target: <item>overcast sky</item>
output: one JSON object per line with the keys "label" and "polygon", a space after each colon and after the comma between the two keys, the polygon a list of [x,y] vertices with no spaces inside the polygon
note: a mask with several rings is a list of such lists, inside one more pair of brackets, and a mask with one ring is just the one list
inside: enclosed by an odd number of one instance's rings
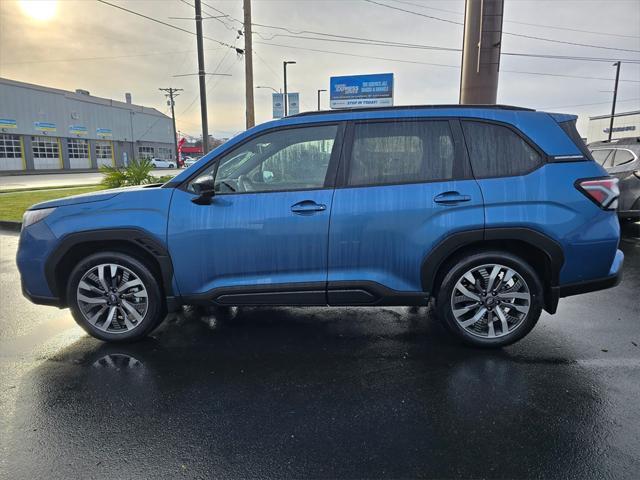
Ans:
{"label": "overcast sky", "polygon": [[[196,136],[200,131],[197,76],[174,78],[173,75],[196,73],[195,37],[92,0],[56,0],[55,14],[47,20],[33,18],[44,15],[42,6],[34,13],[27,0],[0,0],[0,77],[71,90],[86,89],[94,95],[123,100],[125,92],[132,92],[134,103],[169,111],[159,86],[184,88],[176,102],[178,130]],[[395,76],[395,105],[458,103],[460,53],[454,52],[330,42],[297,38],[286,31],[256,25],[254,29],[254,84],[282,88],[282,60],[295,60],[297,64],[289,67],[289,91],[300,91],[302,110],[316,109],[316,89],[327,88],[332,75],[393,72]],[[505,32],[632,51],[621,51],[556,43],[504,34],[502,52],[630,59],[640,60],[640,0],[505,0]],[[307,31],[416,44],[460,48],[462,43],[462,25],[391,9],[362,0],[253,0],[253,20],[255,24],[283,27],[304,36],[315,36]],[[585,135],[587,116],[609,113],[613,81],[537,75],[514,72],[529,72],[613,79],[615,70],[610,62],[556,60],[502,55],[498,102],[579,114],[581,134]],[[230,136],[244,129],[244,60],[231,49],[205,39],[205,58],[208,72],[228,73],[233,76],[208,78],[208,106],[210,130],[217,136]],[[194,22],[169,17],[193,17],[193,8],[180,0],[109,0],[118,5],[195,32]],[[242,48],[245,40],[236,33],[242,16],[242,0],[204,0],[229,16],[220,20],[210,19],[204,22],[205,36]],[[383,4],[450,21],[463,22],[464,0],[375,0]],[[640,64],[622,64],[620,85],[618,111],[640,110]],[[271,90],[255,90],[257,123],[271,119]],[[204,13],[221,15],[203,5]],[[328,108],[328,99],[323,97],[323,108]]]}

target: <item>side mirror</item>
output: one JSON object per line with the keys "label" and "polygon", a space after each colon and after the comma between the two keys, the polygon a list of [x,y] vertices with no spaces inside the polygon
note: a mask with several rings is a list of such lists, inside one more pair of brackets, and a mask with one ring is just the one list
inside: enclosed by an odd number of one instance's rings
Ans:
{"label": "side mirror", "polygon": [[211,203],[212,199],[215,195],[215,189],[213,179],[209,178],[210,179],[203,180],[199,182],[195,182],[191,184],[192,190],[199,196],[191,200],[194,203],[200,205],[207,205]]}

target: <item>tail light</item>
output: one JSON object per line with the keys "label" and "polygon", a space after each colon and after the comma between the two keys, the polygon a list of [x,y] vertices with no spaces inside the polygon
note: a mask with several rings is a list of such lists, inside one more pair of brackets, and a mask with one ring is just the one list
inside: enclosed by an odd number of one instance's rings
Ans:
{"label": "tail light", "polygon": [[604,210],[616,210],[618,203],[618,198],[620,193],[618,185],[618,179],[610,177],[604,177],[600,178],[578,180],[576,183],[576,187],[591,200]]}

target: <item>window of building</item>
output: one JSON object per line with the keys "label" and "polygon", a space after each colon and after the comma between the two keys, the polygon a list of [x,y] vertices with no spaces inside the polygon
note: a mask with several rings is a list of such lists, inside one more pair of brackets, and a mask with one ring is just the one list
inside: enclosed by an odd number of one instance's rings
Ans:
{"label": "window of building", "polygon": [[91,166],[90,162],[89,147],[88,141],[84,139],[74,139],[70,138],[67,142],[67,146],[70,168],[90,168]]}
{"label": "window of building", "polygon": [[139,146],[138,149],[138,159],[141,160],[150,160],[155,157],[155,151],[154,147],[148,146]]}
{"label": "window of building", "polygon": [[173,159],[172,150],[171,148],[163,147],[159,147],[158,150],[158,158],[160,158],[166,160],[171,160]]}
{"label": "window of building", "polygon": [[62,168],[61,161],[59,140],[56,138],[40,136],[34,136],[32,139],[32,147],[34,166],[35,169],[58,169]]}
{"label": "window of building", "polygon": [[416,183],[435,180],[445,180],[453,178],[453,168],[455,155],[453,138],[448,121],[404,121],[402,122],[379,122],[356,124],[354,131],[354,137],[349,172],[348,183],[353,186],[410,183]]}
{"label": "window of building", "polygon": [[114,158],[113,153],[113,145],[111,141],[96,141],[96,159],[98,167],[106,165],[107,166],[115,166]]}
{"label": "window of building", "polygon": [[[223,193],[281,191],[323,188],[338,127],[334,125],[328,126],[293,128],[264,134],[231,151],[221,159],[215,183],[215,190]],[[210,182],[213,168],[209,168],[193,182],[195,183]]]}
{"label": "window of building", "polygon": [[18,135],[0,134],[0,170],[20,170],[24,169],[21,141]]}
{"label": "window of building", "polygon": [[522,175],[533,170],[543,162],[541,155],[525,141],[522,137],[512,130],[504,126],[489,123],[469,121],[463,121],[462,124],[467,145],[469,152],[474,175],[481,178]]}

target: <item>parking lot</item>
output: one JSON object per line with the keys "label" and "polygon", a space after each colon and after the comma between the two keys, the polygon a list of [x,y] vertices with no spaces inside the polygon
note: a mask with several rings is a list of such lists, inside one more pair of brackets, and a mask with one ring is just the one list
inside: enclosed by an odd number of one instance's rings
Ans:
{"label": "parking lot", "polygon": [[640,223],[626,226],[621,246],[626,256],[624,281],[614,289],[562,300],[557,315],[544,314],[534,331],[518,344],[496,351],[472,350],[453,341],[425,309],[387,308],[243,308],[210,315],[190,310],[169,317],[148,341],[128,345],[107,345],[91,338],[75,325],[68,311],[32,305],[21,296],[15,258],[18,236],[3,232],[0,241],[0,478],[422,478],[637,478],[640,460]]}

